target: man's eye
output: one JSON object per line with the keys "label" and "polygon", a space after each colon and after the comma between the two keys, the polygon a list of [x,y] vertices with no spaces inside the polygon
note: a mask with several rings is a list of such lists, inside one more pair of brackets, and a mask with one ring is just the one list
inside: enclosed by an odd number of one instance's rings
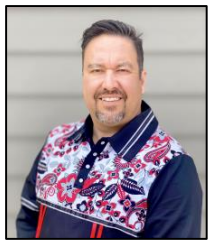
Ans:
{"label": "man's eye", "polygon": [[118,72],[123,72],[124,73],[125,72],[129,72],[129,70],[125,69],[118,69]]}
{"label": "man's eye", "polygon": [[90,72],[94,73],[100,73],[104,70],[99,69],[95,69]]}

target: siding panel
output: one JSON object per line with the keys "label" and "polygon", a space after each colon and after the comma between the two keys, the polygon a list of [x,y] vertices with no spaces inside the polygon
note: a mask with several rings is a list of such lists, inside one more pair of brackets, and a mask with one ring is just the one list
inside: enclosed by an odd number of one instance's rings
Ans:
{"label": "siding panel", "polygon": [[83,31],[96,20],[103,19],[119,19],[137,27],[140,32],[144,33],[145,43],[145,51],[178,51],[195,52],[204,51],[205,35],[205,8],[166,8],[128,7],[108,8],[104,7],[94,8],[87,8],[83,7],[77,8],[50,8],[8,8],[8,51],[50,51],[79,50],[79,43]]}

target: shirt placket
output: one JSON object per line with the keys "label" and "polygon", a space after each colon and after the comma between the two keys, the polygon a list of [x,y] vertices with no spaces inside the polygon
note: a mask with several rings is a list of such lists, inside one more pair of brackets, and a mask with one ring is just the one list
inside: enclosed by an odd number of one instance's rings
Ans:
{"label": "shirt placket", "polygon": [[87,179],[88,175],[92,168],[96,160],[100,155],[103,151],[108,141],[107,142],[107,138],[102,138],[93,146],[90,152],[86,157],[84,161],[82,166],[81,167],[74,185],[75,189],[76,188],[82,189],[85,181]]}

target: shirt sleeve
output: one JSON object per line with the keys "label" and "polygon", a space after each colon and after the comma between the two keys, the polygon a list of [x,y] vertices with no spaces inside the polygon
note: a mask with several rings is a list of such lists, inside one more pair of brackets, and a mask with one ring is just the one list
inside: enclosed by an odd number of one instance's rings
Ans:
{"label": "shirt sleeve", "polygon": [[201,220],[202,196],[202,192],[196,168],[191,157],[187,155],[182,155],[175,157],[165,165],[152,185],[149,192],[148,201],[148,209],[144,233],[144,238],[200,238]]}
{"label": "shirt sleeve", "polygon": [[41,151],[35,160],[35,161],[30,172],[25,181],[21,196],[21,208],[19,212],[16,221],[17,238],[35,238],[36,229],[37,225],[38,217],[39,206],[36,200],[36,194],[35,190],[36,182],[37,166],[41,155]]}

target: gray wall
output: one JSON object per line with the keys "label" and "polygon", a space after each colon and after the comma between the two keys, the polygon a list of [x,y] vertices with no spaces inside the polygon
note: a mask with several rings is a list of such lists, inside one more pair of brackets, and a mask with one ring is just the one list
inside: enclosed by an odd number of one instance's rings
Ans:
{"label": "gray wall", "polygon": [[[81,64],[80,41],[83,30],[89,26],[94,21],[105,18],[119,19],[133,25],[143,34],[145,55],[145,67],[148,73],[147,87],[144,99],[149,102],[158,118],[162,127],[176,138],[193,157],[198,171],[204,194],[205,192],[205,167],[206,159],[205,150],[206,146],[205,141],[205,8],[166,8],[126,7],[110,8],[106,7],[92,8],[22,8],[7,8],[7,35],[8,53],[7,57],[8,93],[8,175],[7,183],[8,187],[8,220],[7,237],[16,237],[15,230],[15,218],[20,206],[20,195],[24,180],[47,134],[54,126],[64,123],[78,120],[86,116],[87,112],[81,96]],[[202,229],[201,236],[205,238],[205,195],[204,197],[202,219]]]}

